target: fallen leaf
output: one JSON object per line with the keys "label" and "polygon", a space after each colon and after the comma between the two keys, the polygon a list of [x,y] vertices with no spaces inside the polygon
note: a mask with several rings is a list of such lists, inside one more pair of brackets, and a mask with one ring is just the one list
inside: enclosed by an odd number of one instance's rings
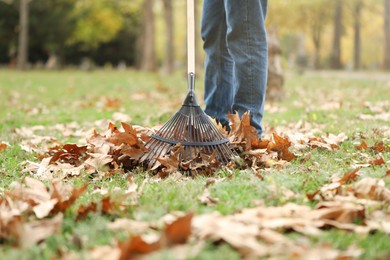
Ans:
{"label": "fallen leaf", "polygon": [[145,233],[149,231],[151,231],[150,224],[146,222],[133,220],[124,218],[119,218],[112,222],[107,225],[110,230],[124,230],[128,231],[132,233],[139,234]]}
{"label": "fallen leaf", "polygon": [[63,212],[71,206],[81,195],[81,194],[85,192],[88,187],[88,184],[85,184],[79,188],[73,188],[69,197],[70,198],[66,198],[63,193],[61,195],[60,187],[58,182],[53,182],[52,184],[53,190],[51,195],[52,199],[57,199],[58,201],[52,211],[53,214],[60,212]]}
{"label": "fallen leaf", "polygon": [[377,157],[379,158],[369,160],[369,162],[367,162],[371,165],[376,166],[382,165],[386,163],[383,158],[384,157]]}
{"label": "fallen leaf", "polygon": [[343,184],[353,181],[355,181],[359,176],[358,172],[359,173],[360,168],[356,168],[356,169],[350,171],[344,174],[344,175],[339,181],[339,183],[343,185]]}
{"label": "fallen leaf", "polygon": [[377,142],[371,147],[370,148],[370,149],[378,153],[384,152],[386,151],[390,151],[390,145],[386,145],[382,142]]}
{"label": "fallen leaf", "polygon": [[3,143],[0,143],[0,151],[2,151],[6,149],[7,148],[7,144]]}
{"label": "fallen leaf", "polygon": [[364,140],[360,143],[362,144],[356,145],[355,144],[355,148],[359,150],[368,150],[368,146],[366,142]]}
{"label": "fallen leaf", "polygon": [[353,186],[353,191],[356,197],[361,198],[367,198],[375,200],[382,201],[389,203],[390,201],[390,190],[385,187],[385,184],[383,180],[366,177],[367,178],[365,178],[361,180]]}
{"label": "fallen leaf", "polygon": [[58,213],[54,218],[30,222],[21,224],[19,236],[19,243],[22,248],[27,248],[40,242],[52,235],[60,232],[63,220],[63,215]]}
{"label": "fallen leaf", "polygon": [[115,127],[110,126],[112,132],[112,136],[107,139],[110,142],[118,146],[122,144],[126,144],[131,146],[137,144],[138,140],[137,135],[137,131],[131,126],[123,122],[121,122],[124,132],[121,132]]}
{"label": "fallen leaf", "polygon": [[57,161],[62,162],[68,163],[76,166],[80,165],[80,161],[81,161],[83,156],[86,155],[87,150],[87,146],[80,146],[80,147],[75,144],[65,144],[65,145],[57,150],[58,149],[53,149],[55,152],[51,158],[48,164],[52,164]]}
{"label": "fallen leaf", "polygon": [[186,242],[192,233],[191,222],[192,224],[193,213],[188,213],[188,214],[182,217],[177,218],[175,221],[167,225],[164,230],[164,239],[163,241],[168,245],[181,244]]}
{"label": "fallen leaf", "polygon": [[50,200],[43,202],[33,207],[33,210],[38,219],[41,219],[48,216],[53,209],[56,204],[57,204],[58,200],[56,199],[50,199]]}
{"label": "fallen leaf", "polygon": [[291,161],[297,157],[289,151],[289,149],[291,145],[291,143],[288,138],[284,138],[275,133],[273,133],[273,137],[272,141],[268,144],[267,150],[270,151],[274,151],[278,153],[278,158],[284,160],[288,162]]}
{"label": "fallen leaf", "polygon": [[113,159],[111,155],[95,153],[89,153],[90,158],[87,159],[84,163],[92,168],[93,171],[97,171],[98,172],[103,170],[105,166],[113,161]]}
{"label": "fallen leaf", "polygon": [[120,250],[120,255],[119,260],[126,260],[131,259],[135,256],[141,254],[147,254],[157,250],[161,249],[161,245],[160,241],[155,242],[153,243],[149,243],[144,240],[141,235],[139,235],[131,237],[129,241],[120,242],[118,243],[118,247]]}
{"label": "fallen leaf", "polygon": [[114,98],[104,97],[104,108],[111,109],[117,109],[121,107],[121,100],[117,98]]}
{"label": "fallen leaf", "polygon": [[77,215],[75,220],[78,221],[85,219],[88,215],[90,213],[94,213],[96,212],[98,207],[97,203],[93,202],[89,203],[91,204],[85,205],[81,205],[77,210]]}
{"label": "fallen leaf", "polygon": [[[339,223],[354,223],[358,221],[363,221],[365,218],[365,210],[363,206],[358,205],[351,203],[346,203],[334,201],[329,202],[322,202],[317,205],[316,206],[312,216],[315,219],[326,220],[330,220],[335,221]],[[332,222],[326,222],[329,224]]]}
{"label": "fallen leaf", "polygon": [[249,111],[242,115],[240,120],[238,113],[232,114],[227,115],[230,121],[230,125],[231,129],[229,135],[229,139],[231,143],[235,143],[243,145],[246,152],[252,149],[252,146],[257,146],[257,147],[261,146],[261,141],[257,135],[256,128],[250,124],[250,115]]}
{"label": "fallen leaf", "polygon": [[[120,258],[121,254],[121,252],[119,248],[106,245],[102,246],[96,247],[89,251],[89,253],[90,253],[88,258],[92,260],[117,260]],[[123,258],[127,260],[131,258]],[[79,257],[75,258],[78,259],[78,258]]]}
{"label": "fallen leaf", "polygon": [[216,205],[219,201],[219,199],[211,196],[209,190],[206,188],[201,195],[198,196],[199,201],[204,204],[206,204],[208,206],[212,206]]}

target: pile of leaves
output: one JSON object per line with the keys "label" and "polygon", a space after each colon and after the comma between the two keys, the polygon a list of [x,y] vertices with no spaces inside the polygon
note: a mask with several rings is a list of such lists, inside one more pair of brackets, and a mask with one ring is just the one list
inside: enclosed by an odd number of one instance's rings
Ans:
{"label": "pile of leaves", "polygon": [[[155,130],[137,126],[132,126],[122,121],[120,129],[112,123],[108,123],[108,129],[100,134],[95,128],[85,135],[85,145],[69,144],[62,144],[52,137],[42,137],[31,135],[34,139],[29,143],[34,143],[34,147],[27,147],[25,142],[23,148],[27,151],[40,151],[38,158],[40,162],[26,162],[24,171],[44,179],[61,178],[80,175],[84,173],[100,177],[108,176],[122,171],[131,171],[138,167],[145,168],[146,163],[140,160],[143,154],[148,152],[144,145]],[[236,158],[229,164],[224,167],[228,170],[239,169],[251,169],[255,172],[265,167],[283,167],[298,156],[303,156],[301,151],[305,149],[314,149],[318,148],[332,150],[340,149],[339,144],[348,138],[343,134],[338,135],[316,136],[310,134],[297,137],[292,141],[287,137],[274,132],[269,140],[259,140],[254,127],[250,125],[250,116],[247,112],[240,119],[237,113],[229,115],[231,122],[231,130],[228,136],[234,150],[241,156]],[[191,172],[193,176],[199,174],[213,175],[221,166],[213,154],[200,154],[193,158],[194,164],[190,161],[186,162],[179,161],[180,145],[176,145],[167,154],[161,157],[151,170],[158,177],[166,177],[187,165],[192,164]],[[39,141],[45,140],[48,145],[39,148],[35,144]],[[220,127],[222,133],[227,133]]]}

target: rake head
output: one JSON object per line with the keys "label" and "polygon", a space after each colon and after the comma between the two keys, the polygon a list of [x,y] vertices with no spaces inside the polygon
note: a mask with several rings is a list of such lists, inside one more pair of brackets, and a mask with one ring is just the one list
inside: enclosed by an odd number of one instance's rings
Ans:
{"label": "rake head", "polygon": [[170,118],[156,134],[153,134],[145,146],[149,150],[141,157],[141,161],[146,162],[151,169],[157,161],[157,158],[169,154],[173,147],[180,143],[181,147],[179,157],[179,162],[190,162],[201,154],[214,154],[216,160],[224,164],[230,161],[235,154],[231,148],[229,141],[218,129],[215,125],[200,107],[197,101],[193,90],[194,78],[194,74],[189,74],[189,91],[185,100],[180,110]]}

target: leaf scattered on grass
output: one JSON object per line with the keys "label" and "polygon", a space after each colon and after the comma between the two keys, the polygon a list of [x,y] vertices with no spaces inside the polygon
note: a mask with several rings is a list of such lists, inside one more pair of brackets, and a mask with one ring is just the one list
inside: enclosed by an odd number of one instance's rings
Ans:
{"label": "leaf scattered on grass", "polygon": [[7,148],[7,144],[0,142],[0,152],[6,149]]}
{"label": "leaf scattered on grass", "polygon": [[29,177],[25,177],[22,183],[16,182],[11,184],[11,190],[5,192],[4,198],[0,199],[0,237],[4,240],[16,241],[17,245],[24,248],[33,245],[42,241],[52,234],[59,233],[61,229],[63,217],[63,213],[67,210],[84,191],[86,186],[79,188],[74,188],[70,185],[62,184],[55,180],[51,183],[48,187],[40,181]]}

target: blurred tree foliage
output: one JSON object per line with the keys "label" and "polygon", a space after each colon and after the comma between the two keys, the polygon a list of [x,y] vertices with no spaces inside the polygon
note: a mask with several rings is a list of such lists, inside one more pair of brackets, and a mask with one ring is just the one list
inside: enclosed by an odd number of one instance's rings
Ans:
{"label": "blurred tree foliage", "polygon": [[[383,1],[373,0],[343,0],[339,1],[331,0],[273,0],[269,2],[269,10],[267,20],[268,26],[277,25],[285,60],[290,64],[302,62],[307,66],[315,68],[327,68],[331,67],[331,61],[334,54],[335,20],[337,17],[335,14],[337,4],[342,4],[342,18],[340,31],[339,31],[341,39],[340,61],[342,67],[350,69],[362,67],[368,69],[372,69],[381,67],[384,54],[383,45]],[[359,60],[358,67],[354,60],[355,58]],[[356,7],[359,4],[359,11],[357,16]],[[359,29],[359,37],[354,36]],[[357,23],[360,28],[355,28]]]}
{"label": "blurred tree foliage", "polygon": [[[45,62],[51,54],[57,55],[63,63],[79,63],[83,57],[89,57],[101,66],[107,62],[116,63],[123,61],[130,65],[135,62],[136,42],[139,32],[140,9],[137,1],[111,0],[37,0],[30,3],[29,44],[30,53],[29,61],[34,63],[39,61]],[[0,63],[10,62],[16,57],[18,28],[18,1],[4,2],[0,1]]]}
{"label": "blurred tree foliage", "polygon": [[[316,68],[329,68],[335,59],[340,63],[337,67],[351,69],[370,69],[383,68],[386,51],[389,47],[389,20],[384,13],[384,5],[388,6],[389,0],[270,0],[267,21],[267,26],[276,28],[280,39],[285,65]],[[66,65],[79,64],[85,57],[100,65],[110,63],[114,65],[124,62],[130,66],[140,65],[145,45],[145,23],[151,22],[144,17],[145,0],[34,0],[30,2],[29,47],[29,63],[46,62],[50,56],[55,55],[61,63]],[[171,71],[173,67],[183,67],[186,62],[186,51],[185,0],[153,0],[152,13],[155,26],[155,39],[150,47],[158,67],[164,67],[166,71]],[[15,60],[18,48],[19,19],[18,6],[20,0],[0,0],[0,64],[10,64]],[[201,41],[198,30],[197,47],[197,57],[200,64],[203,57]],[[342,10],[341,19],[336,23],[335,19],[340,16],[335,15],[335,10]],[[196,1],[199,12],[202,1]],[[337,3],[342,4],[342,9],[335,8]],[[335,47],[340,48],[335,56]]]}

